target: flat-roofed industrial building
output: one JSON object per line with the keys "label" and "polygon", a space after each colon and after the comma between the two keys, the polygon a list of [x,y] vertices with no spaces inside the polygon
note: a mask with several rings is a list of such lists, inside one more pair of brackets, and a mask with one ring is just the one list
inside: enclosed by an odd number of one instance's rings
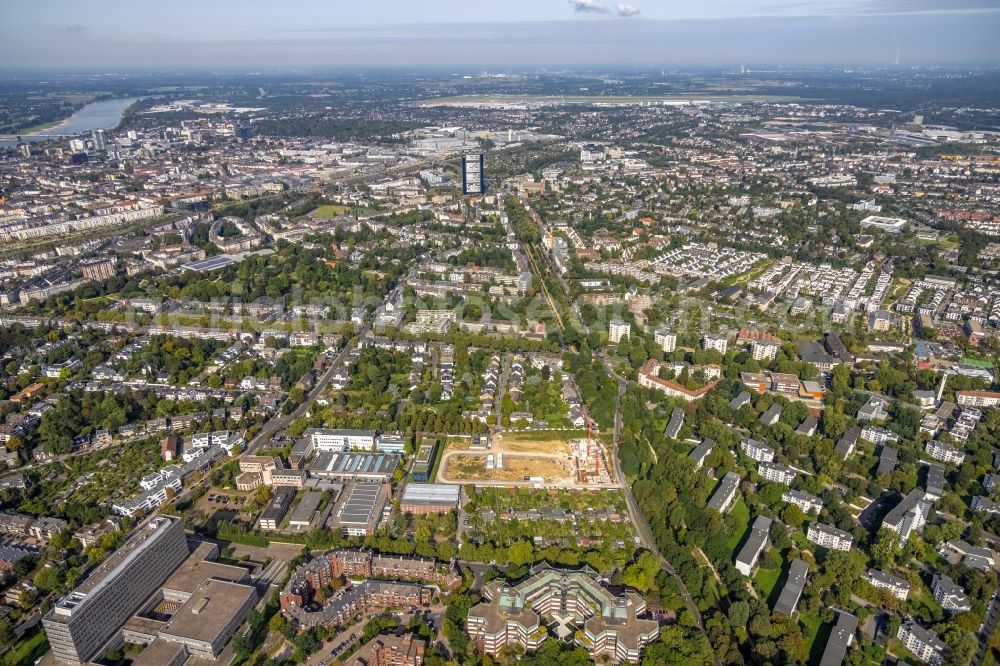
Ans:
{"label": "flat-roofed industrial building", "polygon": [[400,503],[400,510],[405,513],[417,514],[438,513],[445,513],[457,508],[460,500],[460,486],[447,484],[408,483]]}

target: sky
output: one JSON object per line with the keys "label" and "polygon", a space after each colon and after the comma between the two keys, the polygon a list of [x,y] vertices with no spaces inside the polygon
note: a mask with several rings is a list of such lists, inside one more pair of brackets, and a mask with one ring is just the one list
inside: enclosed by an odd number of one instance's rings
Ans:
{"label": "sky", "polygon": [[158,0],[44,0],[10,4],[0,25],[0,69],[110,70],[261,69],[451,68],[457,71],[496,68],[652,66],[665,68],[704,65],[894,65],[977,64],[1000,65],[1000,0],[582,0]]}

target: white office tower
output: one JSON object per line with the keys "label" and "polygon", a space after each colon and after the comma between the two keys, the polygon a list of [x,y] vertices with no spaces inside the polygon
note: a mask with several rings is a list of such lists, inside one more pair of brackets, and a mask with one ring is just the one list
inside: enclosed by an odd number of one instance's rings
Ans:
{"label": "white office tower", "polygon": [[57,659],[73,663],[88,662],[99,656],[99,652],[123,625],[164,582],[188,556],[189,552],[182,521],[177,517],[157,516],[144,523],[133,532],[124,545],[108,557],[76,588],[61,598],[43,620],[43,625],[54,655]]}

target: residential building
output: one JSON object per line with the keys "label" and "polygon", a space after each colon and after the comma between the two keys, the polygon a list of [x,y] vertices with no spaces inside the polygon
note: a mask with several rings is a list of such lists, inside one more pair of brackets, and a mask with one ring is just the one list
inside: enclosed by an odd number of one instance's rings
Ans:
{"label": "residential building", "polygon": [[757,472],[764,479],[768,481],[789,485],[793,482],[797,473],[794,469],[783,464],[771,462],[759,462]]}
{"label": "residential building", "polygon": [[881,427],[868,424],[863,427],[860,434],[860,438],[877,445],[881,445],[886,443],[898,441],[898,434]]}
{"label": "residential building", "polygon": [[928,464],[927,477],[925,488],[925,496],[927,500],[935,501],[943,497],[945,490],[945,476],[944,469],[941,465],[933,464]]}
{"label": "residential building", "polygon": [[1000,514],[1000,505],[989,498],[985,496],[975,496],[971,503],[971,511],[978,513]]}
{"label": "residential building", "polygon": [[866,570],[864,579],[875,588],[886,590],[896,598],[901,601],[906,601],[910,588],[908,581],[900,577],[881,571],[870,568]]}
{"label": "residential building", "polygon": [[738,411],[742,406],[750,404],[751,400],[751,396],[749,392],[745,391],[741,391],[739,395],[738,395],[730,401],[729,406],[733,411]]}
{"label": "residential building", "polygon": [[901,624],[897,633],[897,637],[906,649],[923,661],[931,666],[939,666],[943,663],[948,651],[947,645],[941,640],[935,632],[924,628],[914,622],[910,621]]}
{"label": "residential building", "polygon": [[889,415],[888,409],[890,404],[889,400],[885,396],[871,395],[866,402],[858,411],[856,416],[858,421],[884,421],[888,419]]}
{"label": "residential building", "polygon": [[750,576],[753,569],[756,565],[757,561],[767,544],[768,535],[772,522],[770,518],[763,516],[757,516],[751,528],[750,534],[737,556],[735,562],[736,569],[745,576]]}
{"label": "residential building", "polygon": [[471,195],[473,196],[485,194],[486,188],[486,184],[483,153],[472,154],[464,155],[462,159],[462,184],[463,194],[467,196]]}
{"label": "residential building", "polygon": [[840,666],[844,661],[848,648],[853,644],[854,634],[858,626],[858,620],[856,616],[839,609],[835,609],[838,615],[837,620],[832,629],[820,661],[820,666]]}
{"label": "residential building", "polygon": [[932,440],[926,443],[925,450],[931,457],[944,462],[952,464],[961,464],[965,458],[965,453],[948,443],[938,440]]}
{"label": "residential building", "polygon": [[702,469],[705,460],[716,444],[715,440],[707,439],[700,443],[690,452],[688,456],[695,464],[695,469]]}
{"label": "residential building", "polygon": [[740,442],[741,448],[748,457],[758,462],[771,462],[774,460],[775,450],[752,438],[748,438]]}
{"label": "residential building", "polygon": [[941,605],[943,609],[951,613],[968,612],[972,606],[970,601],[964,590],[948,576],[943,574],[936,574],[932,580],[932,590],[936,601]]}
{"label": "residential building", "polygon": [[378,555],[369,551],[353,550],[333,550],[313,556],[311,560],[294,571],[279,597],[281,608],[286,609],[291,606],[305,607],[312,600],[314,593],[330,584],[334,579],[342,577],[357,579],[380,578],[434,584],[446,590],[454,589],[461,584],[461,577],[451,566],[428,559],[400,556]]}
{"label": "residential building", "polygon": [[900,539],[901,543],[905,545],[912,533],[921,533],[926,523],[931,504],[925,497],[924,490],[914,489],[903,498],[883,519],[882,526],[896,532]]}
{"label": "residential building", "polygon": [[659,345],[663,352],[668,353],[672,352],[676,350],[676,335],[663,328],[659,328],[654,331],[654,340],[657,345]]}
{"label": "residential building", "polygon": [[771,361],[775,359],[777,354],[780,349],[780,343],[776,341],[754,340],[751,345],[751,352],[752,358],[760,362]]}
{"label": "residential building", "polygon": [[974,407],[1000,407],[1000,392],[968,390],[966,391],[956,391],[956,401],[958,405]]}
{"label": "residential building", "polygon": [[807,533],[807,539],[811,542],[823,547],[836,550],[847,551],[851,550],[853,543],[853,536],[847,532],[826,524],[815,522],[809,525]]}
{"label": "residential building", "polygon": [[427,646],[427,641],[413,634],[408,633],[401,636],[390,634],[382,634],[375,637],[348,660],[345,666],[422,666]]}
{"label": "residential building", "polygon": [[806,584],[808,573],[808,565],[801,558],[796,558],[790,563],[785,584],[773,609],[773,613],[781,613],[788,616],[792,616]]}
{"label": "residential building", "polygon": [[624,338],[630,337],[631,328],[629,323],[623,321],[618,319],[613,319],[609,325],[609,342],[617,344]]}
{"label": "residential building", "polygon": [[883,446],[881,451],[878,465],[876,471],[876,475],[886,475],[893,472],[898,462],[897,449],[893,447]]}
{"label": "residential building", "polygon": [[727,351],[728,347],[728,338],[726,335],[707,334],[701,339],[703,349],[713,349],[724,355]]}
{"label": "residential building", "polygon": [[683,410],[679,408],[674,408],[669,421],[665,428],[664,433],[665,436],[671,439],[677,439],[681,429],[684,424],[685,414]]}
{"label": "residential building", "polygon": [[845,460],[853,454],[861,431],[852,426],[846,430],[837,443],[835,447],[835,452],[841,459]]}
{"label": "residential building", "polygon": [[741,479],[739,475],[734,472],[728,472],[724,477],[711,497],[706,507],[708,509],[713,509],[724,514],[728,511],[736,495]]}
{"label": "residential building", "polygon": [[823,504],[819,497],[803,491],[795,490],[788,490],[782,495],[782,500],[799,507],[804,513],[811,514],[817,514],[821,511]]}
{"label": "residential building", "polygon": [[760,424],[769,427],[775,425],[778,421],[782,412],[782,407],[780,403],[774,403],[760,416],[759,420]]}
{"label": "residential building", "polygon": [[950,555],[958,555],[961,563],[969,567],[986,571],[993,570],[996,566],[995,558],[993,552],[990,548],[973,546],[962,539],[953,539],[944,543],[938,551],[951,559]]}
{"label": "residential building", "polygon": [[[641,386],[659,391],[671,397],[676,397],[688,402],[699,400],[715,387],[718,382],[714,381],[698,389],[690,390],[673,381],[660,378],[658,373],[663,364],[650,358],[638,372],[638,382]],[[707,371],[713,366],[702,366]]]}

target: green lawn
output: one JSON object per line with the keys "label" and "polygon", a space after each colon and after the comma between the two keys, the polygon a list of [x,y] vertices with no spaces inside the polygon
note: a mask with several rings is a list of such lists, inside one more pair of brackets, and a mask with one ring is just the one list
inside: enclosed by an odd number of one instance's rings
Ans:
{"label": "green lawn", "polygon": [[780,591],[777,591],[779,581],[782,574],[782,567],[772,569],[758,569],[754,577],[754,582],[762,598],[769,606],[773,605],[772,597],[776,598]]}
{"label": "green lawn", "polygon": [[818,615],[800,613],[799,618],[805,643],[810,656],[809,662],[812,664],[818,664],[822,656],[828,638],[830,633],[830,629],[828,625],[824,625]]}
{"label": "green lawn", "polygon": [[727,540],[727,545],[734,555],[742,542],[750,522],[750,517],[749,510],[743,498],[739,498],[733,505],[729,515],[736,517],[738,520],[737,524],[743,528],[734,530]]}
{"label": "green lawn", "polygon": [[334,205],[321,205],[311,212],[309,215],[313,217],[330,218],[343,214],[348,210],[346,206]]}
{"label": "green lawn", "polygon": [[3,666],[27,666],[33,663],[48,651],[49,645],[43,631],[39,628],[17,643],[0,657]]}

